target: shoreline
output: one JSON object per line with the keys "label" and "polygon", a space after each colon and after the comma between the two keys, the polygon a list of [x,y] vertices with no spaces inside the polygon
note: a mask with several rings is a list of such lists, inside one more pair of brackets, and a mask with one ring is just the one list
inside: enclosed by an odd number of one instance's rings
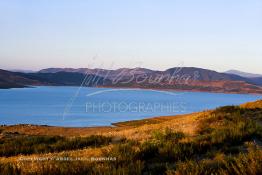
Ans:
{"label": "shoreline", "polygon": [[[209,113],[216,109],[215,107],[214,109],[199,111],[201,112],[196,112],[185,114],[172,115],[164,116],[159,116],[153,117],[137,120],[132,120],[114,123],[111,124],[111,126],[97,126],[87,127],[89,126],[83,127],[70,127],[58,126],[42,125],[26,124],[4,125],[0,125],[0,131],[2,130],[13,133],[17,132],[19,133],[33,135],[56,135],[73,136],[90,135],[97,134],[114,132],[121,131],[128,129],[136,128],[141,126],[159,124],[165,122],[176,120],[192,119],[196,116],[200,116],[200,115]],[[242,108],[262,108],[262,99],[259,100],[252,101],[241,104],[235,106],[239,106]]]}
{"label": "shoreline", "polygon": [[189,117],[197,116],[197,115],[210,112],[211,110],[207,111],[204,111],[186,114],[173,115],[167,116],[161,116],[138,120],[132,120],[114,123],[112,123],[112,126],[108,126],[80,127],[70,127],[58,126],[42,125],[26,124],[4,125],[0,125],[0,131],[4,130],[6,134],[17,135],[15,134],[36,135],[49,135],[70,136],[68,137],[75,136],[82,136],[95,135],[108,134],[116,132],[119,132],[127,130],[145,126],[146,125],[155,125],[173,120],[182,120],[187,119],[191,120],[191,118]]}
{"label": "shoreline", "polygon": [[[192,112],[183,114],[178,114],[159,116],[153,116],[146,118],[130,120],[116,122],[112,123],[109,125],[102,125],[94,126],[96,125],[90,126],[62,126],[58,125],[38,124],[23,123],[11,124],[0,124],[0,131],[2,127],[37,127],[56,128],[75,129],[106,129],[104,128],[111,129],[117,129],[121,127],[133,126],[137,126],[137,124],[141,125],[141,123],[146,124],[156,124],[152,121],[158,121],[157,123],[162,120],[167,121],[167,120],[171,120],[178,117],[185,116],[193,115],[206,112],[212,111],[218,108],[223,106],[219,106],[211,109],[205,109],[201,111]],[[251,101],[249,102],[245,102],[244,104],[234,105],[235,106],[242,106],[246,104],[253,103],[256,101]],[[261,94],[261,99],[255,100],[258,101],[262,101],[262,96]],[[136,88],[136,89],[147,90],[147,89]],[[103,87],[93,87],[96,88],[105,88]],[[253,95],[255,94],[251,94],[249,95]],[[52,87],[54,86],[49,86]],[[36,87],[31,87],[34,88]],[[117,88],[120,89],[122,88]],[[247,94],[242,94],[245,95]]]}
{"label": "shoreline", "polygon": [[228,92],[212,91],[206,91],[202,90],[204,91],[198,90],[189,90],[177,89],[161,88],[149,88],[133,87],[116,87],[106,86],[103,86],[99,87],[94,87],[97,88],[103,88],[120,89],[130,89],[147,90],[154,90],[165,91],[169,91],[186,92],[200,92],[207,93],[224,94],[237,94],[242,95],[240,94],[245,95],[261,95],[262,97],[262,93],[245,93],[237,92],[239,93],[235,92]]}
{"label": "shoreline", "polygon": [[[186,92],[197,92],[208,93],[225,94],[232,94],[255,95],[261,95],[262,97],[262,93],[250,92],[236,92],[218,91],[209,91],[194,89],[189,90],[187,89],[179,89],[161,88],[151,88],[133,87],[124,87],[106,86],[98,86],[94,87],[88,86],[82,86],[81,88],[85,87],[90,88],[103,88],[120,89],[129,89],[146,90],[151,90],[168,91]],[[46,87],[79,87],[81,86],[69,85],[39,85],[33,86],[35,85],[27,85],[23,87],[18,87],[4,88],[0,88],[1,91],[1,89],[4,90],[16,89],[27,88]]]}

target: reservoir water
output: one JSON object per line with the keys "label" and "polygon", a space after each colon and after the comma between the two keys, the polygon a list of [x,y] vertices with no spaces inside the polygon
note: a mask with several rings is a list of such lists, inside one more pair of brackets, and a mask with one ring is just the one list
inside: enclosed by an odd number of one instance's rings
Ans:
{"label": "reservoir water", "polygon": [[86,87],[58,87],[41,86],[33,88],[0,89],[0,124],[5,124],[9,125],[18,124],[35,124],[42,125],[79,127],[88,126],[105,126],[115,122],[141,119],[158,116],[163,116],[190,113],[214,108],[226,105],[236,105],[247,102],[261,99],[262,95],[242,94],[228,94],[218,93],[196,92],[160,91],[156,90],[128,89],[94,88]]}

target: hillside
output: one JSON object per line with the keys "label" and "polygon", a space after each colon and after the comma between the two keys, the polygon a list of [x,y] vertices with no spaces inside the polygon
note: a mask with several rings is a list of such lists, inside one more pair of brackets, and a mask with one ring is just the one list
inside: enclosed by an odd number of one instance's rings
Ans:
{"label": "hillside", "polygon": [[86,86],[96,86],[101,85],[105,82],[109,82],[107,80],[101,77],[90,74],[87,76],[83,75],[85,74],[74,72],[68,72],[46,73],[27,73],[13,72],[2,70],[0,70],[0,88],[17,88],[35,86],[47,86],[45,85],[52,86],[80,86],[84,79],[86,80],[85,83]]}
{"label": "hillside", "polygon": [[190,67],[175,67],[162,71],[156,71],[148,69],[142,68],[125,68],[114,70],[81,68],[77,69],[69,68],[52,68],[46,69],[39,71],[42,73],[47,73],[64,71],[68,72],[91,73],[109,79],[108,83],[103,83],[102,87],[132,88],[167,89],[181,90],[194,91],[217,92],[226,93],[253,93],[262,94],[262,78],[260,77],[252,78],[242,77],[238,75],[228,74],[205,69]]}
{"label": "hillside", "polygon": [[41,83],[39,81],[24,77],[25,76],[22,76],[18,73],[2,70],[0,68],[0,89],[2,88],[6,89],[7,88],[17,88],[26,87],[26,85],[39,84]]}
{"label": "hillside", "polygon": [[79,86],[82,84],[83,80],[86,80],[86,86],[93,86],[102,85],[104,79],[101,77],[90,74],[86,76],[83,74],[75,72],[58,72],[54,73],[35,73],[23,74],[23,76],[31,79],[35,79],[43,82],[46,84],[57,86]]}
{"label": "hillside", "polygon": [[[7,87],[19,87],[39,85],[70,86],[78,86],[83,83],[83,82],[87,74],[86,82],[84,84],[87,86],[110,87],[123,88],[143,88],[156,89],[196,91],[228,93],[253,93],[262,94],[262,77],[249,78],[243,77],[237,75],[221,73],[214,71],[205,69],[190,67],[175,67],[162,71],[158,71],[142,68],[123,68],[114,70],[81,68],[77,69],[69,68],[50,68],[41,70],[35,73],[21,73],[4,71],[0,72],[0,87],[4,88]],[[14,76],[11,79],[7,74]]]}
{"label": "hillside", "polygon": [[223,73],[238,75],[240,76],[249,78],[262,77],[262,75],[260,74],[256,74],[245,72],[240,71],[236,70],[229,70]]}
{"label": "hillside", "polygon": [[[0,174],[7,174],[112,174],[167,174],[171,175],[176,174],[262,174],[262,123],[262,101],[261,101],[252,102],[238,106],[227,106],[208,111],[184,115],[163,117],[119,123],[117,127],[77,128],[68,128],[26,125],[6,126],[1,126],[0,163]],[[32,158],[37,159],[43,159],[40,161],[32,161]],[[61,161],[57,158],[67,158]]]}
{"label": "hillside", "polygon": [[[76,69],[72,68],[49,68],[40,70],[39,73],[47,73],[68,72],[76,72],[86,74],[93,74],[105,77],[106,76],[112,78],[119,76],[123,76],[125,78],[129,78],[133,76],[134,75],[138,76],[139,75],[143,75],[152,76],[154,77],[158,75],[169,76],[167,75],[172,76],[172,75],[178,77],[186,76],[188,77],[195,78],[199,81],[218,81],[222,80],[235,81],[240,81],[251,82],[251,80],[247,77],[237,75],[229,73],[221,73],[211,70],[193,67],[175,67],[168,69],[164,71],[157,71],[144,68],[140,68],[139,67],[135,68],[123,68],[114,70],[102,69],[98,69],[80,68]],[[256,82],[252,84],[256,85]],[[260,76],[256,76],[256,78],[258,77]]]}

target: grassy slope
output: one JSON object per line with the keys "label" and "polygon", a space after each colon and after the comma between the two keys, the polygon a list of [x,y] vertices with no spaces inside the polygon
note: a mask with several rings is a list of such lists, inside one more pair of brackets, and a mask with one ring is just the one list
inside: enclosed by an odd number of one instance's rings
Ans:
{"label": "grassy slope", "polygon": [[[53,142],[48,142],[44,140],[43,143],[34,142],[35,148],[26,154],[24,153],[19,155],[19,151],[15,155],[6,157],[2,156],[0,159],[0,171],[16,174],[22,173],[27,174],[31,172],[40,172],[44,174],[51,174],[55,172],[58,174],[64,174],[68,173],[73,174],[85,173],[87,174],[111,172],[111,174],[140,174],[145,172],[149,172],[153,174],[209,174],[213,172],[220,174],[260,174],[262,171],[262,155],[261,148],[262,131],[261,127],[262,115],[262,100],[244,104],[239,107],[227,107],[214,110],[178,116],[159,117],[150,119],[118,123],[115,127],[85,128],[62,128],[43,126],[34,126],[22,125],[1,127],[1,144],[6,143],[6,139],[10,138],[15,141],[21,137],[38,137],[41,135],[49,140],[58,135],[64,136]],[[19,161],[19,158],[46,157],[61,157],[59,156],[82,157],[116,157],[118,161],[108,162],[102,162],[82,161],[78,162],[36,161]],[[105,140],[98,143],[97,138],[92,136],[94,134],[104,135]],[[83,145],[76,144],[72,139],[76,139],[77,136],[81,136]],[[50,147],[55,149],[50,152]],[[28,144],[32,144],[30,138]],[[45,145],[40,147],[36,145]],[[12,152],[12,146],[9,146]],[[89,140],[86,144],[85,140]]]}

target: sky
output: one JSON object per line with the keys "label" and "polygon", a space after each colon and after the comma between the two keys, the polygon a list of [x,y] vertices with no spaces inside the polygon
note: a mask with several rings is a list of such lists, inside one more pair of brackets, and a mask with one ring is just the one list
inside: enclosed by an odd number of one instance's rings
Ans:
{"label": "sky", "polygon": [[158,70],[163,70],[177,66],[198,67],[222,71],[233,69],[255,73],[262,73],[262,0],[256,0],[148,0],[22,0],[0,0],[0,69],[14,69],[37,70],[50,67],[70,67],[109,68],[113,69],[121,67],[143,67]]}

